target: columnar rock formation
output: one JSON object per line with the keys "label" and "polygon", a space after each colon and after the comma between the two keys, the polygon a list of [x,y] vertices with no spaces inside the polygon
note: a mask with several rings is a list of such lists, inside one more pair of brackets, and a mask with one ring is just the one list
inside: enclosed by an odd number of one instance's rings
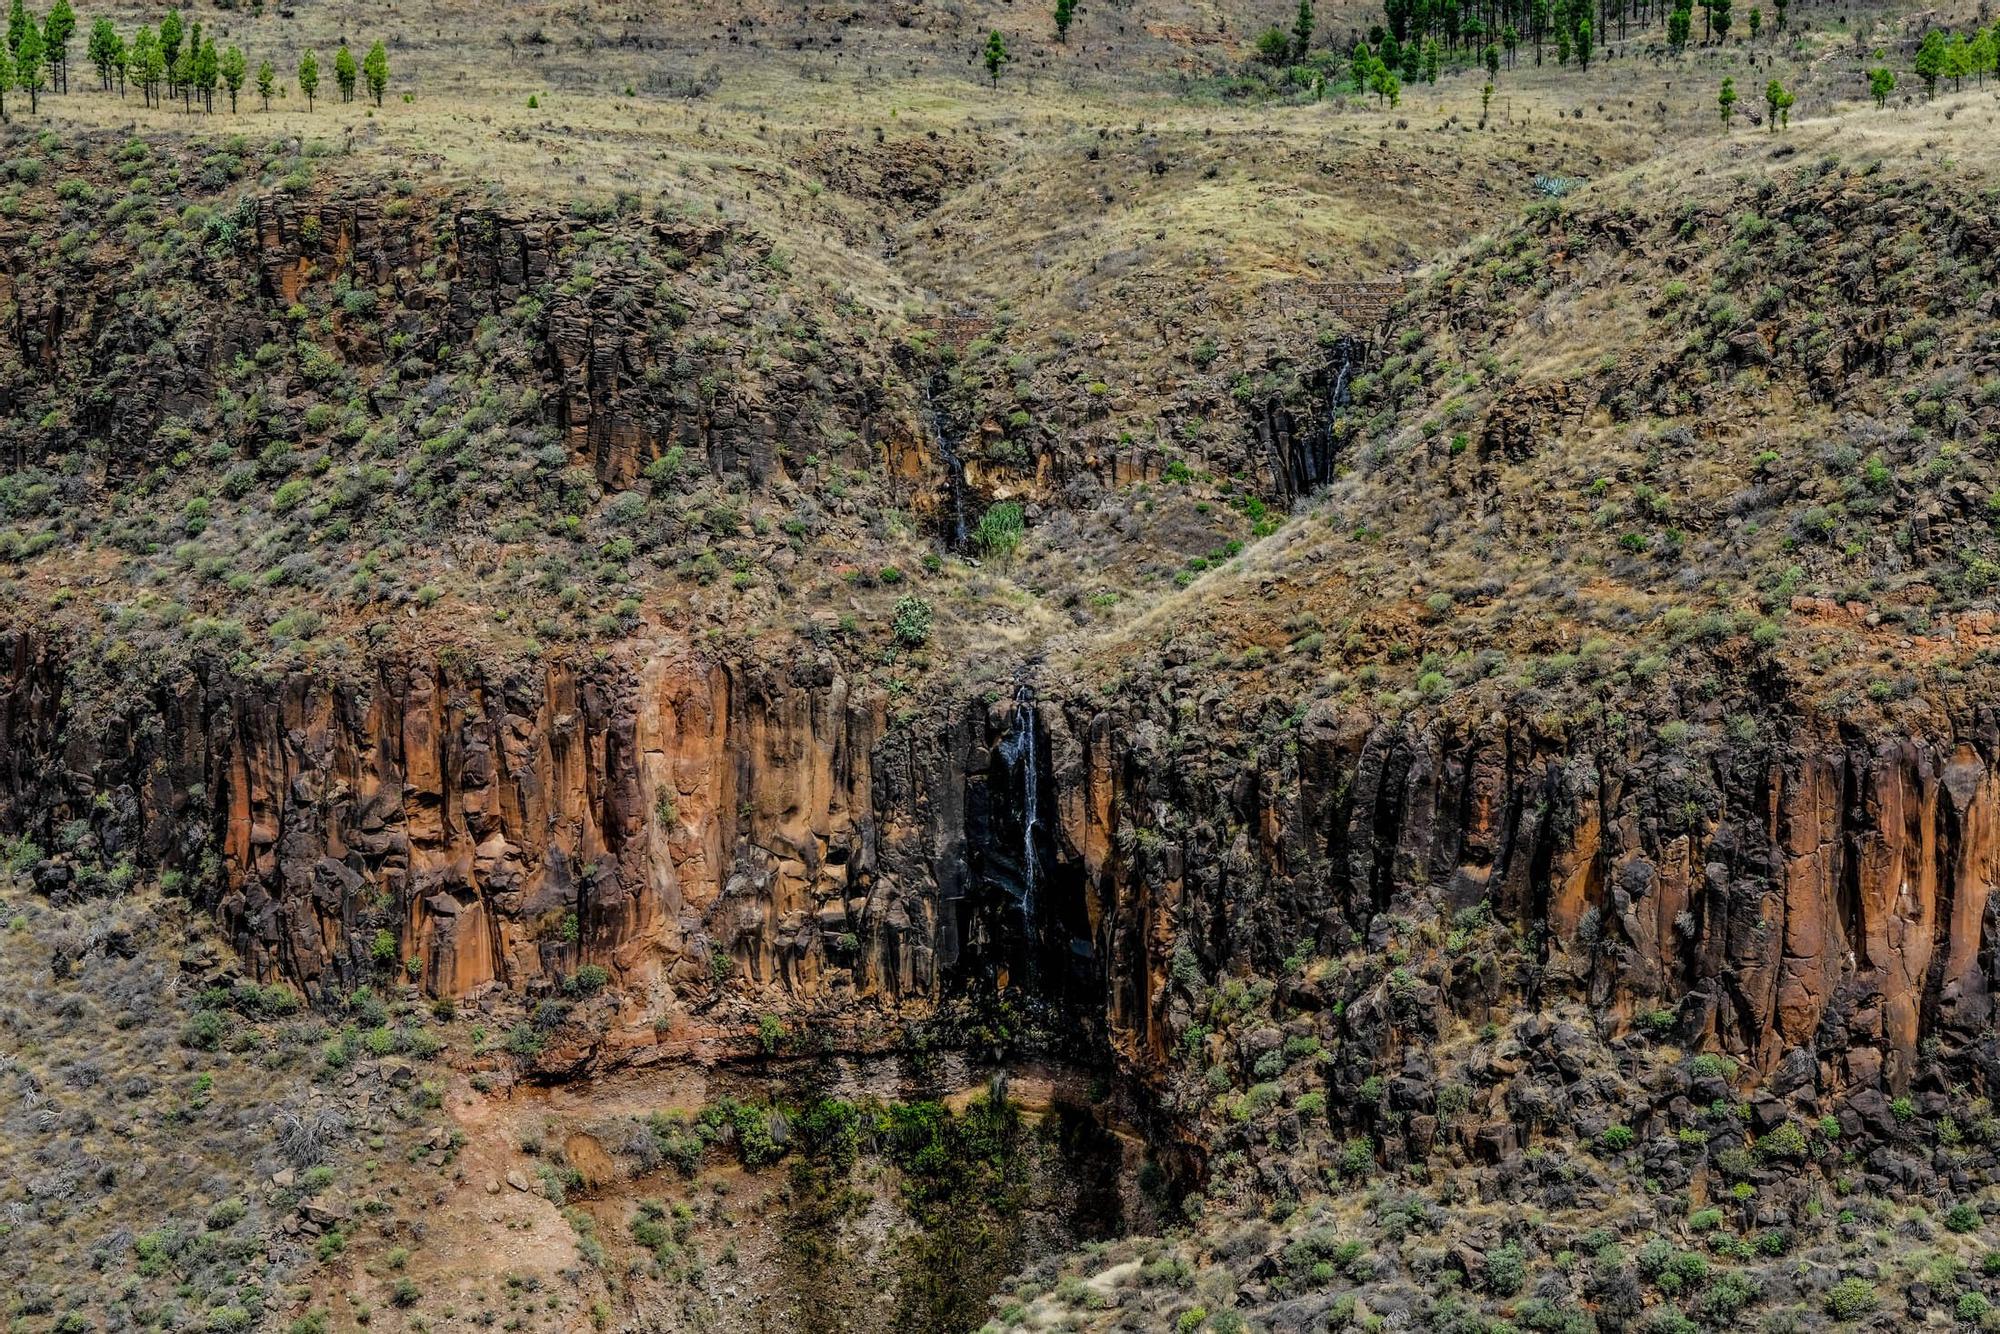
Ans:
{"label": "columnar rock formation", "polygon": [[[1415,980],[1445,1011],[1576,997],[1589,1000],[1606,1038],[1666,1009],[1683,1041],[1735,1053],[1756,1071],[1809,1070],[1824,1094],[1909,1087],[1921,1042],[1982,1083],[1994,1059],[1991,990],[2000,965],[2000,784],[1993,716],[1979,712],[1949,739],[1838,737],[1802,721],[1782,751],[1634,750],[1602,739],[1541,737],[1522,722],[1379,724],[1320,704],[1285,742],[1243,743],[1251,717],[1175,716],[1164,703],[1035,708],[1036,770],[1006,744],[1021,705],[942,706],[900,722],[826,663],[804,662],[787,674],[719,663],[674,643],[598,662],[484,674],[453,658],[386,657],[361,679],[237,680],[213,662],[85,695],[76,662],[54,643],[14,636],[0,706],[5,823],[53,852],[37,873],[49,893],[85,896],[65,853],[80,841],[183,874],[227,924],[251,969],[323,993],[367,979],[380,932],[429,993],[536,995],[585,962],[607,967],[625,1000],[618,1043],[636,1043],[720,995],[799,1015],[915,1017],[952,992],[1009,984],[1087,1006],[1132,1072],[1159,1073],[1190,1020],[1175,972],[1276,974],[1299,947],[1337,953],[1401,920],[1484,906],[1516,931],[1521,960],[1466,954]],[[1024,820],[1023,772],[1036,772],[1041,823]]]}
{"label": "columnar rock formation", "polygon": [[[166,341],[147,315],[121,306],[113,259],[102,272],[86,257],[58,271],[3,278],[22,374],[36,384],[72,385],[85,401],[73,422],[37,434],[38,458],[53,458],[91,438],[105,441],[113,473],[134,474],[147,466],[162,425],[207,419],[234,366],[251,363],[265,346],[288,347],[297,335],[289,316],[309,288],[367,293],[366,319],[335,304],[326,327],[343,363],[361,369],[436,357],[477,340],[483,321],[499,315],[532,321],[536,364],[508,366],[506,372],[549,386],[542,403],[547,420],[608,490],[632,487],[646,464],[678,444],[717,473],[762,485],[783,474],[785,450],[825,453],[833,433],[853,440],[857,459],[912,473],[922,461],[903,404],[892,411],[882,388],[890,379],[859,337],[829,323],[803,302],[782,311],[834,350],[821,365],[749,355],[750,309],[715,300],[692,312],[675,295],[670,279],[701,263],[750,272],[772,252],[768,237],[718,223],[677,219],[625,225],[646,257],[584,289],[563,282],[571,249],[587,225],[577,218],[505,215],[459,201],[298,198],[271,194],[236,210],[202,260],[206,280],[250,297],[218,308],[215,319]],[[278,374],[261,387],[282,436],[303,386]]]}

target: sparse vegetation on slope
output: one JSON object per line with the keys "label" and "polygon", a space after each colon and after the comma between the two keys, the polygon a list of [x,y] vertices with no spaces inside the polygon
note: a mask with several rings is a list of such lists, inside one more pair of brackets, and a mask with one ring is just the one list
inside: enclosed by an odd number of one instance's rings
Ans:
{"label": "sparse vegetation on slope", "polygon": [[2000,1300],[1991,1047],[2000,645],[2000,200],[1990,14],[1882,6],[1189,0],[809,6],[658,0],[621,13],[415,0],[372,14],[337,5],[71,10],[9,17],[0,144],[0,583],[10,602],[0,696],[7,1120],[0,1250],[16,1330],[906,1329],[1618,1331],[1995,1323]]}

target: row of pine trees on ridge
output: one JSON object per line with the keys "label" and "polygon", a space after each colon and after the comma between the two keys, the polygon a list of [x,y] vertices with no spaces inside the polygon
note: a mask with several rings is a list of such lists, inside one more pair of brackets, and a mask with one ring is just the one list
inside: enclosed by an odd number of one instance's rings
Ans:
{"label": "row of pine trees on ridge", "polygon": [[[234,44],[219,50],[212,36],[204,36],[200,20],[186,21],[179,9],[170,9],[157,27],[142,25],[128,40],[108,19],[98,18],[92,25],[85,43],[85,55],[97,74],[101,90],[137,88],[149,107],[178,99],[184,111],[213,112],[216,92],[225,91],[232,114],[251,72],[245,54]],[[55,0],[39,22],[21,0],[12,0],[0,49],[0,121],[7,120],[6,93],[12,89],[28,95],[30,112],[37,112],[43,92],[68,92],[71,49],[79,21],[69,0]],[[344,41],[333,59],[333,75],[343,102],[351,102],[360,87],[380,107],[389,82],[388,56],[383,42],[378,39],[358,62]],[[322,81],[318,54],[309,49],[299,59],[295,77],[311,111]],[[267,59],[255,71],[255,87],[267,112],[279,85],[278,72]]]}

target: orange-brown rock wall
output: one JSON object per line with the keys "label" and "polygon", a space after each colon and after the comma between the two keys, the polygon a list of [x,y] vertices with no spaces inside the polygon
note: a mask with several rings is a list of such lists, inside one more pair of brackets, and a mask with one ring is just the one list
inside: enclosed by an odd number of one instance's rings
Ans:
{"label": "orange-brown rock wall", "polygon": [[534,998],[591,963],[610,974],[628,1040],[725,1000],[798,1015],[913,1017],[948,995],[1003,986],[1042,994],[1109,1038],[1131,1068],[1162,1070],[1194,1021],[1183,976],[1284,976],[1286,959],[1386,941],[1390,924],[1479,910],[1510,928],[1519,959],[1447,958],[1438,989],[1475,1021],[1493,1006],[1582,997],[1608,1040],[1669,1013],[1678,1042],[1732,1053],[1757,1072],[1809,1064],[1825,1092],[1909,1088],[1927,1051],[1982,1086],[1993,1063],[1992,989],[2000,961],[2000,768],[1992,714],[1972,715],[1955,736],[1863,738],[1802,721],[1789,741],[1737,753],[1540,736],[1524,722],[1380,724],[1321,703],[1281,734],[1223,702],[1203,715],[1140,702],[1038,707],[1033,716],[1040,824],[1025,819],[1021,704],[947,701],[895,718],[882,694],[807,656],[782,671],[723,663],[680,643],[502,672],[393,653],[353,678],[240,679],[212,661],[113,683],[46,640],[13,635],[0,682],[0,815],[48,854],[34,874],[44,893],[82,901],[120,861],[165,867],[214,908],[252,970],[331,994],[399,968],[436,996]]}

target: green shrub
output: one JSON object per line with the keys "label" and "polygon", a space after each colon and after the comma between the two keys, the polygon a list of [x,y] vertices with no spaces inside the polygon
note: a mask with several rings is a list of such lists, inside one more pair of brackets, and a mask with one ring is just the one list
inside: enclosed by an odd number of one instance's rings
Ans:
{"label": "green shrub", "polygon": [[198,1050],[213,1051],[219,1049],[229,1034],[230,1026],[228,1018],[219,1011],[205,1009],[197,1011],[183,1028],[180,1037],[182,1045]]}
{"label": "green shrub", "polygon": [[1756,1300],[1759,1294],[1755,1283],[1742,1271],[1731,1269],[1719,1274],[1701,1290],[1693,1305],[1693,1310],[1703,1325],[1712,1328],[1727,1328],[1733,1325],[1741,1311]]}
{"label": "green shrub", "polygon": [[904,596],[895,603],[892,614],[891,628],[897,642],[905,647],[916,648],[928,643],[933,629],[934,613],[930,603],[914,594]]}
{"label": "green shrub", "polygon": [[1015,555],[1024,539],[1024,508],[1017,502],[1007,501],[994,504],[986,510],[972,536],[974,543],[982,553],[990,557],[1002,558]]}
{"label": "green shrub", "polygon": [[1608,1152],[1621,1152],[1632,1147],[1637,1137],[1629,1127],[1622,1125],[1614,1125],[1605,1129],[1599,1136],[1599,1145]]}
{"label": "green shrub", "polygon": [[1979,1226],[1981,1219],[1979,1211],[1971,1205],[1962,1202],[1952,1205],[1943,1216],[1944,1227],[1955,1233],[1970,1233]]}
{"label": "green shrub", "polygon": [[1485,1278],[1487,1290],[1499,1297],[1512,1297],[1520,1292],[1526,1278],[1526,1258],[1523,1250],[1517,1242],[1509,1241],[1487,1255]]}
{"label": "green shrub", "polygon": [[1709,1270],[1708,1261],[1698,1253],[1691,1251],[1676,1251],[1665,1265],[1664,1273],[1676,1280],[1684,1287],[1698,1285],[1708,1278]]}
{"label": "green shrub", "polygon": [[1836,1282],[1828,1291],[1825,1298],[1825,1309],[1834,1319],[1843,1321],[1857,1319],[1874,1311],[1879,1306],[1879,1298],[1874,1287],[1860,1277],[1849,1277]]}
{"label": "green shrub", "polygon": [[1734,1062],[1723,1056],[1713,1053],[1701,1053],[1692,1059],[1689,1066],[1689,1073],[1698,1078],[1719,1077],[1726,1080],[1734,1080],[1736,1069]]}
{"label": "green shrub", "polygon": [[1756,1150],[1759,1156],[1769,1159],[1795,1160],[1802,1159],[1806,1154],[1808,1146],[1804,1132],[1794,1123],[1785,1122],[1757,1140]]}

